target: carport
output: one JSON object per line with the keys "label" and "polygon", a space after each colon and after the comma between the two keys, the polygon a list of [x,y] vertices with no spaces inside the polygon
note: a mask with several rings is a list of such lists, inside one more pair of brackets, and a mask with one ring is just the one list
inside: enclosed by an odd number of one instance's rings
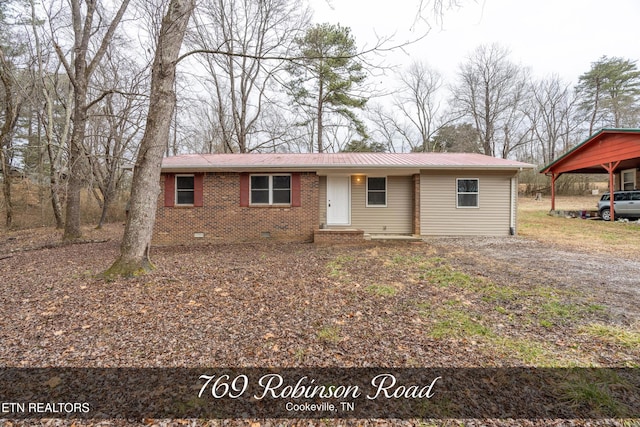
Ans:
{"label": "carport", "polygon": [[[567,173],[596,174],[609,173],[609,191],[636,189],[640,178],[640,129],[602,129],[567,153],[543,168],[540,172],[551,177],[551,210],[555,210],[555,182],[561,175]],[[613,208],[611,214],[611,220],[615,220]]]}

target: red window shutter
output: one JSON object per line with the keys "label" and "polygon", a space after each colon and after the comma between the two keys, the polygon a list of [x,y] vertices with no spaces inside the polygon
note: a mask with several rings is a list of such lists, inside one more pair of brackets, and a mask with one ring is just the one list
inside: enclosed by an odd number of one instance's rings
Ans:
{"label": "red window shutter", "polygon": [[195,173],[194,176],[194,207],[203,207],[203,189],[204,173]]}
{"label": "red window shutter", "polygon": [[300,173],[292,173],[291,184],[291,203],[292,207],[301,207],[301,178]]}
{"label": "red window shutter", "polygon": [[240,207],[249,207],[249,173],[240,173]]}
{"label": "red window shutter", "polygon": [[175,181],[174,174],[168,173],[170,174],[165,174],[164,187],[164,207],[173,207],[175,204]]}

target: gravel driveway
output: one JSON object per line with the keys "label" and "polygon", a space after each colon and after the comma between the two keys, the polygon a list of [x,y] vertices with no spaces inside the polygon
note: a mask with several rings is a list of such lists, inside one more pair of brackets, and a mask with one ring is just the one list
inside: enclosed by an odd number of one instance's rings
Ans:
{"label": "gravel driveway", "polygon": [[434,246],[455,265],[464,271],[490,277],[495,281],[506,285],[516,282],[524,284],[554,286],[569,289],[575,289],[593,298],[594,302],[608,306],[616,320],[623,324],[631,324],[640,321],[640,261],[617,258],[608,254],[598,254],[574,251],[518,237],[461,237],[459,238],[428,238],[428,243]]}

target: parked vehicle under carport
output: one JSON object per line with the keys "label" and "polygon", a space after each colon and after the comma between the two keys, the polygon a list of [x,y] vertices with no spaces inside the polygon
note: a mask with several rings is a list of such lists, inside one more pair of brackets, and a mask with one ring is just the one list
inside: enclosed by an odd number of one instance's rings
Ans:
{"label": "parked vehicle under carport", "polygon": [[[640,218],[640,190],[634,190],[632,191],[614,191],[614,211],[615,217],[625,217]],[[598,211],[601,218],[606,221],[611,221],[610,193],[604,193],[597,205]]]}

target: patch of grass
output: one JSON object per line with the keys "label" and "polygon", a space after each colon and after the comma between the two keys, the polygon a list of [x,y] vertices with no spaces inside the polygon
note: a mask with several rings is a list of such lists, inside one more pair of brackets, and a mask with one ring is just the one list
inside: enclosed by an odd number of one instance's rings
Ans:
{"label": "patch of grass", "polygon": [[591,324],[580,329],[581,331],[588,334],[627,348],[636,348],[640,347],[640,332],[627,330],[623,328],[614,325],[596,324]]}
{"label": "patch of grass", "polygon": [[[540,241],[593,252],[606,253],[631,257],[640,250],[640,228],[639,224],[623,223],[615,223],[600,221],[587,221],[579,219],[569,219],[549,216],[550,203],[535,203],[523,198],[519,201],[518,226],[520,235]],[[585,197],[557,198],[556,209],[595,209],[598,197],[589,196]]]}
{"label": "patch of grass", "polygon": [[509,313],[507,309],[501,306],[497,306],[493,309],[499,313],[504,315],[508,315]]}
{"label": "patch of grass", "polygon": [[436,312],[437,319],[430,330],[429,335],[436,339],[451,337],[457,337],[455,338],[474,336],[493,336],[491,329],[483,325],[479,321],[479,316],[472,317],[469,312],[457,309],[441,309]]}
{"label": "patch of grass", "polygon": [[494,347],[495,351],[514,357],[519,360],[528,365],[543,366],[557,366],[558,360],[548,352],[543,344],[534,340],[506,337],[497,337],[490,340]]}
{"label": "patch of grass", "polygon": [[340,342],[342,338],[340,334],[340,329],[337,327],[327,326],[320,329],[317,333],[317,337],[322,340],[331,343],[335,343]]}
{"label": "patch of grass", "polygon": [[427,261],[422,255],[413,255],[397,254],[393,257],[392,261],[397,264],[409,264],[414,265],[421,264]]}
{"label": "patch of grass", "polygon": [[366,291],[371,294],[384,297],[389,296],[396,296],[397,290],[395,287],[387,285],[370,285],[365,288]]}
{"label": "patch of grass", "polygon": [[575,319],[579,316],[580,308],[576,304],[564,303],[557,301],[550,301],[540,305],[539,318],[553,322],[571,320]]}
{"label": "patch of grass", "polygon": [[339,277],[342,275],[344,266],[347,263],[354,261],[354,257],[347,255],[340,255],[331,261],[327,263],[327,268],[329,271],[329,276],[334,277]]}
{"label": "patch of grass", "polygon": [[474,281],[471,276],[453,269],[447,265],[435,267],[430,269],[420,276],[421,279],[424,279],[438,286],[447,287],[455,286],[467,289],[471,287]]}
{"label": "patch of grass", "polygon": [[421,314],[425,314],[429,312],[432,308],[432,306],[430,303],[422,302],[416,304],[416,309],[417,307],[420,313]]}
{"label": "patch of grass", "polygon": [[555,287],[544,285],[539,285],[531,288],[524,293],[524,295],[533,297],[537,297],[550,300],[556,300],[563,296],[567,296],[575,294],[575,291],[571,291],[562,289]]}
{"label": "patch of grass", "polygon": [[491,282],[489,282],[482,286],[477,289],[483,293],[482,300],[486,302],[494,302],[501,303],[508,302],[513,300],[517,297],[518,291],[512,287],[504,286],[500,286],[495,284]]}
{"label": "patch of grass", "polygon": [[591,314],[604,311],[605,307],[595,304],[587,304],[589,305],[562,302],[557,299],[552,299],[539,305],[536,315],[539,325],[548,328],[558,325],[565,324],[570,321],[575,321],[586,318]]}
{"label": "patch of grass", "polygon": [[305,350],[301,348],[299,348],[295,351],[294,356],[298,363],[302,363],[305,357]]}
{"label": "patch of grass", "polygon": [[567,376],[566,381],[561,388],[562,399],[575,407],[588,411],[591,416],[598,417],[625,417],[628,413],[628,408],[623,404],[617,402],[612,393],[614,389],[618,390],[625,389],[633,393],[634,386],[629,384],[624,380],[615,372],[609,369],[600,369],[587,371],[579,370],[574,370]]}

